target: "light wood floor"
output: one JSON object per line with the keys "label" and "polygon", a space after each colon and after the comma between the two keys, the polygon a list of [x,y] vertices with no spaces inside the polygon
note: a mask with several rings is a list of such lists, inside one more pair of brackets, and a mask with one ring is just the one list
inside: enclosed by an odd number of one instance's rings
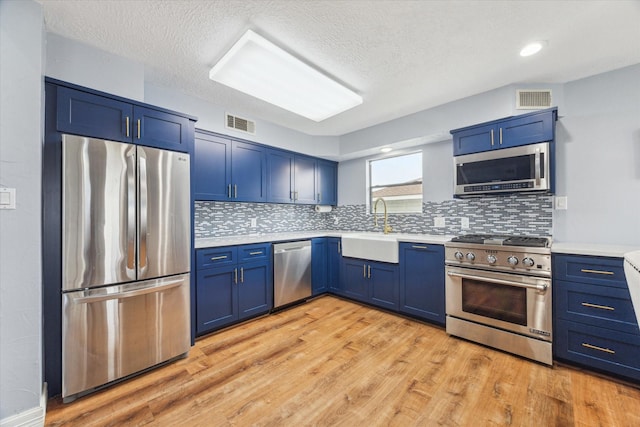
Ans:
{"label": "light wood floor", "polygon": [[189,357],[66,405],[55,399],[50,399],[46,417],[46,425],[74,425],[234,426],[483,426],[492,425],[537,426],[640,426],[640,389],[563,366],[548,367],[449,336],[442,329],[332,297],[322,297],[309,303],[199,339],[189,353]]}

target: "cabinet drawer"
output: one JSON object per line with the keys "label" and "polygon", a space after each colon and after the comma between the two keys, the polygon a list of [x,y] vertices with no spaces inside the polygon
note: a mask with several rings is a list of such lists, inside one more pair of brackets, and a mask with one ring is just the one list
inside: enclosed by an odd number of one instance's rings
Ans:
{"label": "cabinet drawer", "polygon": [[203,249],[197,250],[196,257],[196,269],[198,270],[228,265],[236,263],[237,259],[237,252],[236,247],[214,247],[216,248]]}
{"label": "cabinet drawer", "polygon": [[627,289],[622,258],[597,257],[566,255],[553,255],[553,271],[554,279],[599,285],[612,286],[619,287]]}
{"label": "cabinet drawer", "polygon": [[635,314],[628,289],[613,287],[608,287],[561,281],[554,281],[555,293],[554,298],[557,316],[564,319],[630,333],[638,333],[638,326],[636,322]]}
{"label": "cabinet drawer", "polygon": [[563,320],[557,320],[555,327],[555,353],[558,358],[576,362],[580,364],[638,380],[640,376],[640,334],[630,334]]}
{"label": "cabinet drawer", "polygon": [[238,256],[239,262],[243,262],[255,260],[270,259],[270,250],[271,246],[268,242],[263,244],[248,245],[238,246]]}

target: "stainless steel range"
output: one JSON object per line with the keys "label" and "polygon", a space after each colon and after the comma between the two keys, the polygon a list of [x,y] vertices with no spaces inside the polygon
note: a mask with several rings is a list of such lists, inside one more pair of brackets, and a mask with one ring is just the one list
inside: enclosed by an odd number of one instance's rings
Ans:
{"label": "stainless steel range", "polygon": [[445,245],[446,283],[446,329],[447,333],[490,346],[547,364],[552,365],[552,304],[550,239],[542,237],[531,237],[475,234],[456,237]]}

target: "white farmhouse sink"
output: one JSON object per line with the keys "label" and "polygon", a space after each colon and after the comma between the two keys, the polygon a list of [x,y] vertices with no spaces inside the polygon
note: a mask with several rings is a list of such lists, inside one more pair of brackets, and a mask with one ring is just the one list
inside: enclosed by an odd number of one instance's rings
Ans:
{"label": "white farmhouse sink", "polygon": [[342,255],[346,257],[350,257],[397,264],[399,261],[399,247],[397,237],[393,235],[385,235],[381,233],[354,233],[352,234],[346,234],[342,235]]}

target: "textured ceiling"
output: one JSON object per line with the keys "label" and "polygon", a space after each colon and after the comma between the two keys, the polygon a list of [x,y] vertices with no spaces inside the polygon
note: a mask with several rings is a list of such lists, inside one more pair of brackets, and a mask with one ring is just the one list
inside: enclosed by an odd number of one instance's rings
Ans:
{"label": "textured ceiling", "polygon": [[[222,106],[230,112],[268,121],[312,135],[340,135],[458,99],[514,83],[562,83],[640,62],[640,1],[388,1],[376,0],[364,1],[280,0],[238,1],[40,0],[43,6],[47,31],[144,63],[146,80],[153,84],[174,88]],[[208,71],[249,27],[363,95],[363,105],[319,123],[301,117],[209,80]],[[539,54],[528,58],[519,57],[518,52],[525,43],[533,40],[546,40],[549,46]]]}

